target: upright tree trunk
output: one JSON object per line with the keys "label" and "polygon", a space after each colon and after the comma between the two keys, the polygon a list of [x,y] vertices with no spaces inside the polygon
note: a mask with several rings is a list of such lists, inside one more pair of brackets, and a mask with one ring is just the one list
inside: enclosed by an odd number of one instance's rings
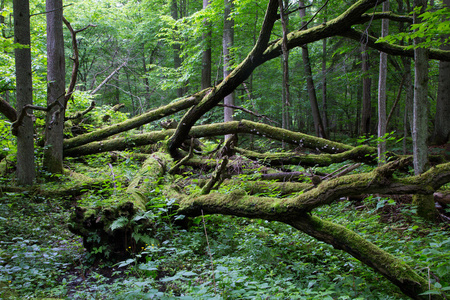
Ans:
{"label": "upright tree trunk", "polygon": [[[65,109],[64,105],[65,87],[65,63],[64,48],[63,25],[63,4],[62,0],[46,0],[47,22],[47,105],[52,107],[47,113],[46,121],[45,136],[44,158],[43,165],[45,170],[51,173],[63,173],[63,135],[64,117]],[[55,102],[60,104],[54,105]]]}
{"label": "upright tree trunk", "polygon": [[[414,90],[413,117],[413,134],[414,170],[416,175],[423,173],[425,171],[428,158],[427,146],[426,142],[427,138],[427,114],[428,102],[427,98],[428,88],[428,56],[427,49],[423,48],[416,48],[414,51],[415,71]],[[415,7],[421,7],[420,14],[425,11],[427,4],[427,0],[415,0]],[[414,23],[420,23],[421,21],[417,13],[414,13]],[[414,44],[417,45],[422,42],[421,38],[414,39]]]}
{"label": "upright tree trunk", "polygon": [[[325,129],[324,128],[318,105],[314,83],[312,76],[312,71],[310,62],[308,46],[304,45],[302,48],[302,56],[307,84],[308,95],[311,107],[314,122],[314,126],[315,132],[318,137],[327,138]],[[303,29],[306,29],[306,20],[304,19],[306,15],[306,9],[303,1],[299,1],[300,8],[299,12],[302,19],[302,25]]]}
{"label": "upright tree trunk", "polygon": [[[178,42],[174,42],[172,47],[173,49],[173,57],[174,69],[177,69],[181,67],[181,63],[182,61],[180,57],[180,45]],[[178,5],[177,0],[171,0],[171,15],[174,20],[178,20],[179,16],[178,11]],[[183,87],[179,87],[178,89],[177,87],[177,97],[182,97],[184,93],[184,89]],[[177,30],[176,27],[175,30]]]}
{"label": "upright tree trunk", "polygon": [[[428,136],[428,120],[427,116],[428,106],[427,96],[428,92],[428,50],[425,48],[416,48],[414,51],[415,69],[414,92],[413,115],[413,130],[412,134],[413,140],[413,162],[415,175],[418,175],[426,171],[428,160],[427,138]],[[426,219],[433,220],[435,216],[435,208],[433,194],[418,194],[413,196],[413,204],[416,205],[418,215]],[[415,0],[415,7],[421,7],[420,14],[424,12],[427,6],[427,0]],[[416,24],[421,22],[417,12],[414,15],[414,23]],[[423,41],[417,37],[413,42],[416,46]]]}
{"label": "upright tree trunk", "polygon": [[[381,51],[380,56],[379,72],[378,95],[378,152],[378,161],[379,165],[386,163],[386,144],[385,139],[387,123],[386,120],[386,91],[387,69],[387,54]],[[389,19],[383,19],[382,22],[381,37],[385,37],[388,35],[389,23]],[[383,2],[383,12],[389,11],[389,1]]]}
{"label": "upright tree trunk", "polygon": [[322,50],[322,104],[322,120],[323,126],[325,130],[326,136],[329,136],[328,115],[327,102],[327,50],[326,45],[327,47],[327,39],[323,39]]}
{"label": "upright tree trunk", "polygon": [[[202,67],[201,88],[202,90],[211,86],[211,50],[211,25],[209,21],[205,19],[204,23],[207,30],[203,35],[203,40],[205,44],[205,48],[202,55]],[[209,4],[209,0],[203,0],[203,9],[207,8]]]}
{"label": "upright tree trunk", "polygon": [[[223,69],[223,78],[226,78],[231,72],[232,58],[230,54],[230,50],[234,43],[234,20],[231,15],[232,7],[233,7],[232,0],[224,0],[225,9],[224,10],[224,17],[223,40],[223,58],[224,62]],[[230,107],[224,107],[224,121],[228,122],[233,120],[234,109]],[[224,105],[234,105],[234,91],[224,97]],[[230,136],[226,136],[227,139]]]}
{"label": "upright tree trunk", "polygon": [[[439,76],[437,98],[436,106],[435,125],[433,136],[433,142],[437,144],[444,144],[449,141],[450,137],[450,69],[450,62],[441,61],[439,65]],[[450,44],[448,43],[442,46],[442,50],[450,50]],[[450,0],[443,0],[444,5],[450,8]],[[449,20],[445,20],[448,22]]]}
{"label": "upright tree trunk", "polygon": [[[29,2],[28,0],[13,0],[14,30],[15,43],[27,46],[26,48],[15,48],[16,86],[16,91],[17,103],[16,108],[19,115],[24,106],[33,103],[32,87],[31,51]],[[34,144],[33,133],[33,123],[31,118],[25,117],[22,124],[18,129],[17,140],[17,170],[16,172],[18,183],[24,185],[31,185],[35,178]]]}
{"label": "upright tree trunk", "polygon": [[[283,68],[282,91],[282,128],[290,130],[290,117],[289,110],[290,104],[289,71],[289,51],[287,47],[288,21],[288,17],[284,11],[284,4],[283,0],[278,0],[282,27],[282,64]],[[284,148],[286,145],[283,140],[282,147]]]}
{"label": "upright tree trunk", "polygon": [[369,60],[368,49],[367,44],[363,41],[361,45],[362,72],[363,80],[363,88],[362,103],[361,126],[361,135],[369,136],[371,132],[371,109],[372,111],[371,102],[371,78],[369,72]]}

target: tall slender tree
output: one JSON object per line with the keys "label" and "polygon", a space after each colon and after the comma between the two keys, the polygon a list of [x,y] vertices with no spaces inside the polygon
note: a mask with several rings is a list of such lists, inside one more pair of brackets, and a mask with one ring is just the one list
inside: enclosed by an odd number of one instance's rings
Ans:
{"label": "tall slender tree", "polygon": [[[234,44],[234,20],[231,14],[233,6],[232,0],[224,0],[224,16],[223,39],[223,78],[225,78],[231,73],[232,61],[232,56],[230,51]],[[231,107],[224,106],[224,122],[232,121],[233,117],[234,109]],[[234,105],[235,101],[235,96],[234,91],[224,97],[224,105]]]}
{"label": "tall slender tree", "polygon": [[[205,47],[202,54],[202,70],[201,85],[201,89],[207,88],[211,86],[211,58],[212,53],[211,44],[211,25],[208,20],[204,20],[204,26],[206,27],[206,31],[203,35],[203,40],[205,44]],[[207,8],[209,4],[209,0],[203,0],[203,9]]]}
{"label": "tall slender tree", "polygon": [[[327,137],[329,135],[328,120],[327,96],[327,39],[323,39],[322,44],[322,121],[325,131]],[[326,23],[326,18],[325,21]]]}
{"label": "tall slender tree", "polygon": [[63,4],[62,0],[46,0],[47,22],[47,105],[49,109],[46,119],[45,137],[44,160],[43,164],[45,169],[51,173],[63,173],[63,133],[65,109],[65,64],[64,47],[63,24]]}
{"label": "tall slender tree", "polygon": [[[16,87],[16,92],[17,102],[16,109],[20,115],[23,109],[26,105],[31,105],[33,101],[32,88],[31,50],[29,0],[13,0],[14,31],[14,36],[15,42],[21,46],[15,49]],[[17,137],[17,179],[19,184],[26,185],[32,185],[35,179],[35,171],[33,125],[31,118],[25,117],[18,128]]]}
{"label": "tall slender tree", "polygon": [[[278,0],[280,13],[280,17],[282,25],[282,66],[283,70],[282,89],[282,128],[286,129],[290,129],[290,116],[289,112],[290,102],[290,94],[289,71],[289,51],[287,45],[288,26],[289,18],[285,13],[285,5],[284,0]],[[285,143],[283,141],[283,147],[286,147]]]}
{"label": "tall slender tree", "polygon": [[[325,128],[324,128],[317,100],[315,87],[313,79],[308,47],[307,45],[302,45],[302,56],[304,68],[307,84],[308,95],[311,107],[314,123],[314,127],[316,135],[320,137],[327,138]],[[306,9],[304,1],[299,1],[300,11],[299,9],[300,16],[302,19],[302,28],[306,30],[307,24],[305,19],[306,15]]]}
{"label": "tall slender tree", "polygon": [[369,61],[368,47],[364,40],[361,45],[361,56],[362,62],[361,64],[363,80],[362,93],[362,103],[361,126],[361,135],[366,135],[366,136],[370,135],[371,127],[371,113],[372,109],[371,104],[371,77],[369,71],[370,66]]}
{"label": "tall slender tree", "polygon": [[[428,130],[428,56],[428,50],[420,46],[424,38],[417,37],[413,40],[416,47],[414,51],[414,90],[413,113],[413,129],[412,133],[413,143],[413,162],[415,175],[418,175],[426,171],[428,160],[428,150],[427,146]],[[413,204],[417,206],[417,211],[418,215],[426,219],[434,220],[435,214],[435,208],[433,194],[428,195],[416,194],[413,198]],[[427,0],[414,0],[415,8],[420,8],[420,13],[415,10],[414,17],[414,25],[421,22],[420,14],[426,11],[427,4]]]}
{"label": "tall slender tree", "polygon": [[[387,70],[387,53],[383,52],[380,52],[379,72],[378,93],[378,145],[377,149],[378,153],[378,163],[383,165],[386,161],[386,145],[385,136],[387,131],[386,114],[386,106]],[[381,37],[385,37],[388,35],[389,27],[389,19],[382,19]],[[383,4],[383,12],[389,12],[389,1],[385,1]]]}
{"label": "tall slender tree", "polygon": [[[182,61],[180,55],[180,46],[179,42],[175,40],[172,45],[173,51],[173,60],[174,68],[177,69],[181,67]],[[171,0],[171,15],[174,20],[178,20],[180,16],[179,11],[178,4],[177,0]],[[183,87],[179,87],[178,89],[177,87],[177,97],[182,97],[184,93],[184,89]],[[175,28],[176,32],[177,28]]]}
{"label": "tall slender tree", "polygon": [[[428,158],[427,145],[426,141],[428,136],[427,124],[428,102],[428,49],[419,46],[423,39],[418,37],[413,40],[416,47],[414,51],[414,76],[414,92],[413,115],[413,141],[414,163],[414,170],[416,175],[423,173],[425,171]],[[415,7],[420,7],[420,13],[424,13],[427,6],[427,0],[415,0]],[[414,23],[417,24],[421,22],[419,15],[416,11],[414,14]]]}

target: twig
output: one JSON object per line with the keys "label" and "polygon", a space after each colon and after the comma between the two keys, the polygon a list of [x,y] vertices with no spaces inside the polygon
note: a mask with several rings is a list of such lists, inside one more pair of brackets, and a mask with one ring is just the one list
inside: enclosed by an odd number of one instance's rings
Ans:
{"label": "twig", "polygon": [[217,294],[215,278],[214,267],[211,251],[208,238],[205,221],[203,211],[201,208],[202,220],[207,244],[209,257],[210,257],[211,265],[212,275],[214,290],[215,294]]}
{"label": "twig", "polygon": [[325,180],[331,177],[335,174],[348,167],[349,165],[347,164],[331,173],[323,177],[323,180]]}
{"label": "twig", "polygon": [[126,60],[120,65],[109,75],[97,86],[94,90],[89,93],[92,95],[93,95],[99,91],[116,73],[129,62]]}
{"label": "twig", "polygon": [[73,5],[73,3],[69,4],[68,4],[61,6],[63,7],[58,8],[48,11],[38,13],[32,14],[30,14],[30,17],[42,14],[45,14],[55,11],[62,9],[65,7],[67,7]]}
{"label": "twig", "polygon": [[227,104],[220,103],[216,105],[223,107],[227,107],[243,111],[250,114],[255,116],[259,118],[263,118],[273,123],[277,123],[277,122],[271,119],[267,116],[265,115],[259,114],[248,109],[238,106]]}
{"label": "twig", "polygon": [[386,121],[386,127],[387,127],[395,109],[400,99],[401,95],[402,87],[403,89],[404,82],[406,78],[406,72],[402,77],[400,85],[398,91],[396,99],[391,109]]}
{"label": "twig", "polygon": [[344,175],[352,171],[357,168],[362,164],[360,163],[358,163],[348,167],[335,175],[329,178],[329,179],[333,179]]}
{"label": "twig", "polygon": [[329,0],[327,0],[321,8],[316,11],[316,12],[310,20],[299,29],[301,30],[306,29],[310,23],[314,20],[318,13],[328,4]]}

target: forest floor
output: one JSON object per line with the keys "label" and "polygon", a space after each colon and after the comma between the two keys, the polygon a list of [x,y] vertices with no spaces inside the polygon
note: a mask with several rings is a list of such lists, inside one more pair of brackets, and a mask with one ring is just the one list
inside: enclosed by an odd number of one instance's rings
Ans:
{"label": "forest floor", "polygon": [[[110,261],[98,258],[104,249],[94,249],[91,253],[85,250],[79,237],[72,234],[66,227],[76,202],[62,198],[48,198],[32,193],[0,193],[0,299],[408,299],[394,285],[349,255],[281,223],[225,216],[206,216],[193,219],[191,227],[187,230],[174,226],[162,212],[158,221],[163,225],[159,236],[152,237],[154,242],[141,249],[129,249],[130,256],[120,261]],[[415,270],[435,284],[437,292],[449,290],[450,282],[450,227],[448,223],[427,223],[417,218],[407,196],[396,199],[369,196],[360,201],[343,201],[314,211],[317,216],[343,225],[357,232],[378,246],[410,263],[414,262]]]}

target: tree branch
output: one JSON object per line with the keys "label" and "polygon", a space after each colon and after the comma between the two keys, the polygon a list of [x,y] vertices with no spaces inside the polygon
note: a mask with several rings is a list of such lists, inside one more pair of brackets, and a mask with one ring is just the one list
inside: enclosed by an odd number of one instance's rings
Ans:
{"label": "tree branch", "polygon": [[76,34],[85,30],[90,27],[96,27],[96,25],[89,25],[84,28],[75,31],[72,27],[71,25],[65,17],[63,17],[63,21],[66,26],[69,30],[71,34],[72,44],[74,57],[73,58],[73,65],[71,77],[69,86],[65,96],[64,103],[64,107],[67,108],[67,104],[72,95],[73,92],[76,84],[79,66],[79,57],[78,46],[76,38]]}
{"label": "tree branch", "polygon": [[[340,32],[338,35],[349,38],[354,40],[359,41],[363,38],[367,41],[367,45],[372,48],[386,53],[391,55],[404,56],[414,58],[414,49],[408,49],[404,46],[390,44],[385,42],[377,42],[378,39],[361,31],[353,29],[348,29]],[[429,58],[444,61],[450,61],[450,51],[446,51],[438,49],[428,49]]]}
{"label": "tree branch", "polygon": [[16,109],[11,106],[8,102],[1,97],[0,98],[0,113],[2,113],[6,118],[12,122],[16,121],[17,119],[17,113]]}

